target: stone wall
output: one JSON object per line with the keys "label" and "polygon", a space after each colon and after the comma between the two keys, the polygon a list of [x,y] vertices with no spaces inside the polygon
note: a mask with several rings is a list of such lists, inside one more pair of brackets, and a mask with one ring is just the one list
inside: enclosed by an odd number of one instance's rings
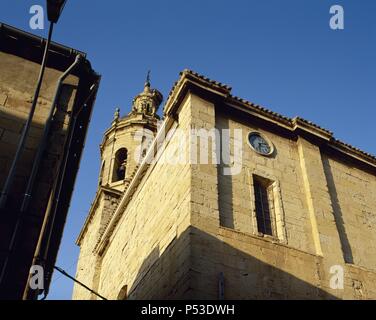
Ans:
{"label": "stone wall", "polygon": [[[88,284],[95,290],[98,290],[100,271],[100,265],[101,259],[94,252],[95,246],[100,234],[102,234],[113,214],[119,202],[119,195],[110,191],[101,188],[98,193],[92,208],[92,217],[90,221],[90,232],[86,234],[80,246],[80,252],[76,274],[76,278],[79,278],[83,283]],[[74,286],[74,296],[78,296],[82,299],[91,299],[96,297],[88,291],[79,286]]]}
{"label": "stone wall", "polygon": [[[277,132],[252,118],[236,116],[227,106],[214,103],[190,91],[178,111],[178,129],[231,129],[230,147],[232,151],[229,164],[213,162],[210,156],[207,164],[192,163],[173,165],[160,161],[151,165],[124,211],[100,258],[98,291],[107,298],[116,299],[126,286],[128,299],[164,299],[175,298],[215,299],[220,298],[219,286],[223,275],[224,299],[365,299],[376,298],[375,241],[375,195],[370,191],[376,188],[376,177],[328,155],[313,141],[304,136],[292,137]],[[277,222],[277,235],[270,237],[259,234],[255,220],[255,202],[253,192],[253,175],[269,179],[274,182],[273,192]],[[259,156],[246,144],[249,131],[260,131],[273,142],[276,151],[272,157]],[[81,245],[81,255],[98,240],[97,233],[100,217],[95,215]],[[341,266],[344,271],[344,289],[331,289],[332,266]],[[90,286],[94,281],[86,276],[94,270],[89,261],[80,258],[78,277]],[[163,154],[176,153],[173,145],[182,139],[175,133]],[[235,141],[242,143],[243,156],[240,162],[234,156]],[[230,176],[224,175],[224,169],[240,164],[240,173]],[[73,298],[84,299],[90,296],[77,286]],[[208,154],[213,147],[213,140],[200,150]],[[190,140],[185,150],[191,152],[195,144]],[[235,129],[242,129],[241,139],[234,134]]]}
{"label": "stone wall", "polygon": [[[8,284],[13,292],[7,292],[7,296],[20,298],[19,294],[23,291],[30,264],[32,260],[42,222],[64,150],[69,120],[75,97],[78,78],[74,76],[69,76],[64,83],[58,103],[54,121],[48,136],[46,151],[43,155],[39,171],[36,178],[28,213],[24,215],[22,227],[19,232],[22,236],[15,251],[17,255],[8,266],[9,273],[7,279],[13,282]],[[40,68],[40,65],[10,54],[0,52],[0,190],[2,190],[12,162],[25,124],[29,114]],[[54,69],[47,68],[45,74],[31,127],[19,162],[17,166],[14,182],[10,190],[6,208],[0,222],[0,251],[6,252],[8,248],[24,195],[36,154],[50,109],[58,78],[62,73]],[[4,259],[0,259],[1,266]]]}
{"label": "stone wall", "polygon": [[[234,152],[233,142],[235,129],[241,130],[242,136],[243,157],[240,174],[234,175],[224,175],[222,170],[225,166],[222,161],[218,174],[219,184],[219,201],[221,220],[221,225],[245,233],[257,234],[257,226],[252,216],[255,212],[253,189],[253,174],[279,183],[278,197],[282,198],[284,219],[287,236],[286,242],[292,247],[311,253],[315,252],[308,210],[304,188],[299,156],[296,142],[285,138],[275,133],[266,131],[263,127],[249,120],[229,117],[229,114],[223,113],[222,108],[218,108],[216,120],[218,130],[230,129],[231,135],[231,156]],[[251,149],[248,144],[248,134],[256,130],[267,136],[274,145],[276,151],[274,156],[266,157],[258,154]]]}
{"label": "stone wall", "polygon": [[[160,154],[160,159],[150,166],[136,192],[126,207],[105,251],[102,256],[98,256],[100,263],[99,282],[98,291],[104,296],[111,299],[117,299],[123,287],[127,286],[127,296],[131,299],[183,296],[188,288],[188,274],[190,251],[187,230],[190,218],[190,182],[191,176],[188,163],[175,165],[162,160],[166,154],[178,152],[177,146],[181,142],[175,135]],[[88,226],[88,230],[82,241],[77,277],[90,287],[93,283],[93,273],[92,260],[88,261],[83,258],[88,252],[90,260],[93,245],[98,239],[98,230],[100,215],[95,215]],[[180,115],[178,127],[185,131],[189,128],[189,110],[187,106]],[[81,288],[75,285],[74,299],[87,299],[90,295]],[[169,259],[161,259],[168,253]],[[176,239],[185,239],[177,243]],[[185,104],[190,103],[189,98]]]}
{"label": "stone wall", "polygon": [[[88,233],[86,233],[80,245],[80,253],[78,262],[77,266],[76,277],[80,281],[86,285],[94,289],[96,282],[96,275],[100,269],[97,268],[98,263],[98,259],[97,255],[93,253],[93,251],[98,239],[101,226],[101,214],[104,207],[104,203],[103,199],[104,195],[102,194],[98,200],[98,205],[93,209],[92,217],[90,221],[90,228]],[[73,298],[84,300],[94,299],[96,297],[82,287],[75,284],[73,294]]]}
{"label": "stone wall", "polygon": [[376,272],[376,182],[375,176],[337,158],[332,158],[324,156],[324,164],[329,188],[332,199],[333,207],[339,230],[341,233],[343,246],[346,262],[375,271]]}
{"label": "stone wall", "polygon": [[[3,185],[8,171],[13,158],[25,123],[29,114],[39,72],[40,65],[18,57],[0,52],[0,91],[0,189]],[[56,86],[57,80],[61,73],[56,70],[47,68],[41,90],[31,128],[26,142],[24,154],[19,166],[17,174],[16,185],[13,190],[17,193],[22,192],[26,177],[29,173],[31,168],[35,152],[39,144],[42,135],[45,122],[48,116]],[[65,133],[69,119],[68,113],[72,108],[76,90],[75,87],[78,82],[77,78],[73,76],[69,76],[66,81],[66,85],[62,88],[62,95],[59,102],[55,122],[50,135],[50,140],[48,156],[49,163],[47,164],[55,168],[62,150],[65,139]],[[52,181],[48,179],[47,183]]]}
{"label": "stone wall", "polygon": [[[330,158],[314,143],[302,137],[292,139],[277,133],[250,118],[239,118],[220,105],[211,110],[211,117],[207,121],[210,127],[215,117],[217,129],[231,129],[231,156],[234,157],[234,129],[242,129],[243,157],[241,173],[233,176],[223,175],[223,169],[227,166],[222,161],[217,170],[218,176],[213,167],[205,189],[201,193],[209,198],[212,190],[218,189],[218,198],[204,200],[192,198],[192,208],[199,207],[201,218],[216,212],[207,205],[210,200],[218,201],[220,222],[215,219],[195,219],[196,214],[192,209],[192,274],[191,278],[192,294],[195,298],[218,299],[220,274],[224,275],[225,299],[365,299],[375,298],[375,264],[374,259],[375,229],[372,212],[376,209],[375,197],[371,191],[375,188],[376,177],[360,169],[356,169],[353,164]],[[259,235],[253,217],[255,213],[252,179],[253,174],[275,181],[279,187],[273,196],[280,198],[283,215],[283,231],[277,238]],[[247,134],[252,131],[258,131],[267,136],[274,144],[276,151],[270,158],[256,154],[247,144]],[[344,269],[344,290],[335,290],[330,287],[334,265]],[[200,180],[192,182],[192,194],[203,188]],[[194,107],[202,112],[207,109],[208,103],[203,101]],[[348,247],[352,250],[354,260],[347,259]],[[197,176],[202,176],[204,169],[200,168]],[[192,171],[195,177],[195,167]]]}

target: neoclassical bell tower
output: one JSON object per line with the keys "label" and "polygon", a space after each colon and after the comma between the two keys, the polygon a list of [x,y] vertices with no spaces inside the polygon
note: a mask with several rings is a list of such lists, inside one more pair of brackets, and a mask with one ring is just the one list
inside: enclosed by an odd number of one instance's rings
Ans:
{"label": "neoclassical bell tower", "polygon": [[100,186],[109,187],[120,191],[124,191],[128,185],[131,177],[146,152],[148,145],[153,138],[157,130],[157,123],[159,119],[157,112],[163,98],[162,94],[157,90],[151,88],[149,72],[142,92],[133,99],[132,111],[126,116],[121,117],[119,108],[117,107],[111,127],[105,132],[103,141],[100,147],[102,161],[100,170],[99,183]]}

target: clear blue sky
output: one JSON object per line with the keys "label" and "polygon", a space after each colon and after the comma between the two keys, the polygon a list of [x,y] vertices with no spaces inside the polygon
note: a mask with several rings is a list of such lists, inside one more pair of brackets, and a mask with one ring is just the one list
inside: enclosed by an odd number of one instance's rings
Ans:
{"label": "clear blue sky", "polygon": [[[147,70],[152,68],[152,85],[157,88],[166,96],[182,69],[190,68],[211,78],[232,85],[234,94],[287,116],[292,117],[298,115],[333,131],[336,137],[373,154],[376,154],[375,134],[376,68],[376,1],[372,0],[211,0],[109,1],[69,0],[55,31],[53,40],[86,52],[94,68],[103,76],[66,226],[57,264],[75,275],[78,252],[75,241],[95,194],[99,167],[99,146],[104,131],[110,125],[115,107],[120,106],[123,115],[129,111],[133,97],[141,91]],[[29,7],[34,4],[44,5],[44,0],[1,0],[0,21],[29,31]],[[70,299],[73,283],[55,272],[49,299]],[[329,7],[334,4],[343,5],[345,12],[345,31],[334,31],[329,28]],[[32,33],[45,36],[47,30]]]}

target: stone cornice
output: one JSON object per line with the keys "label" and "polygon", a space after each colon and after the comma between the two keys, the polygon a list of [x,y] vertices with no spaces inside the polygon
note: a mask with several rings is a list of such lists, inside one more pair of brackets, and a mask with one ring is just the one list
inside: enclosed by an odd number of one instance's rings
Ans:
{"label": "stone cornice", "polygon": [[111,127],[105,131],[104,136],[100,145],[100,150],[102,155],[103,148],[106,143],[109,139],[109,137],[114,131],[125,129],[132,126],[139,126],[148,127],[152,130],[157,130],[157,122],[160,118],[145,115],[140,113],[131,113],[131,114],[118,120],[118,121],[112,123]]}
{"label": "stone cornice", "polygon": [[316,125],[313,123],[298,117],[296,117],[291,121],[292,129],[295,132],[303,131],[309,134],[317,137],[326,141],[330,141],[333,136],[333,133]]}

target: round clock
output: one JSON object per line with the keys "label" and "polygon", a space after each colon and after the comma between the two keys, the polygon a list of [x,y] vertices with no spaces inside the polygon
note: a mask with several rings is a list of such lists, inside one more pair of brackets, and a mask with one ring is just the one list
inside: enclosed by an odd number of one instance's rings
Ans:
{"label": "round clock", "polygon": [[248,137],[248,141],[252,149],[258,153],[262,155],[267,156],[271,155],[274,151],[274,148],[271,142],[266,138],[258,132],[251,132]]}

